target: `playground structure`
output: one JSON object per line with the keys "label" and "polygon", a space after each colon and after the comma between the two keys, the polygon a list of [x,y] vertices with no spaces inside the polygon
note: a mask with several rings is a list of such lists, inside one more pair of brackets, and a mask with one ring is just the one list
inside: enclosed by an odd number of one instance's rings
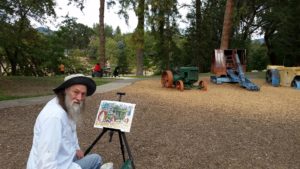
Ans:
{"label": "playground structure", "polygon": [[211,81],[216,84],[229,83],[239,83],[240,85],[248,90],[253,91],[259,91],[260,89],[257,85],[253,83],[246,77],[244,72],[246,71],[246,50],[242,49],[216,49],[214,55],[212,56],[211,67],[211,72],[216,75],[215,76],[211,76]]}
{"label": "playground structure", "polygon": [[266,82],[276,87],[281,86],[289,87],[293,87],[297,89],[300,89],[300,67],[289,67],[274,65],[269,65],[267,66],[266,77]]}
{"label": "playground structure", "polygon": [[162,73],[161,80],[162,87],[171,88],[176,87],[178,90],[183,91],[185,90],[183,89],[190,89],[197,86],[194,86],[195,83],[198,82],[198,86],[198,88],[203,90],[207,90],[207,83],[204,81],[198,81],[199,72],[199,68],[197,67],[181,67],[177,70],[167,70]]}

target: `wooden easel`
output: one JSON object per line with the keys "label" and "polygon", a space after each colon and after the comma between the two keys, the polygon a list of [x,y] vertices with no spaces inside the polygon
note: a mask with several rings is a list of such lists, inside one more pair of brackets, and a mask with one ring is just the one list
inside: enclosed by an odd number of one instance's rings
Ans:
{"label": "wooden easel", "polygon": [[[125,153],[124,144],[125,146],[128,154],[128,158],[131,162],[132,168],[135,169],[135,167],[132,155],[127,141],[125,133],[118,129],[107,128],[103,128],[103,130],[102,131],[94,141],[87,149],[84,154],[85,155],[87,155],[95,145],[108,130],[109,132],[110,137],[109,142],[113,141],[112,140],[112,137],[115,131],[116,132],[117,132],[119,136],[120,146],[123,158],[123,160],[124,164],[126,160],[125,157]],[[117,92],[117,95],[119,95],[119,101],[121,101],[122,96],[126,94],[125,93]]]}

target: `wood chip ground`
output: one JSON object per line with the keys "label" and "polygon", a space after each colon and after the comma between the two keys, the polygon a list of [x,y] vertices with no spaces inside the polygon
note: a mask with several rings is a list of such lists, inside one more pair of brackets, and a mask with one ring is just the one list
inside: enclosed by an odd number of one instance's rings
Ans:
{"label": "wood chip ground", "polygon": [[[218,168],[243,169],[296,169],[300,167],[300,91],[292,88],[284,87],[271,87],[261,79],[252,80],[262,88],[259,92],[250,92],[236,84],[228,84],[216,85],[208,82],[208,91],[200,91],[196,89],[181,92],[175,89],[162,88],[159,79],[139,81],[132,85],[117,91],[127,92],[122,101],[136,104],[135,114],[132,125],[131,132],[126,134],[134,159],[135,164],[137,169],[192,169],[205,168],[214,169]],[[0,110],[0,168],[7,169],[14,169],[25,168],[32,142],[34,122],[43,105],[8,108]],[[78,128],[78,133],[81,147],[84,151],[99,134],[101,130],[93,127],[100,100],[117,100],[116,90],[102,94],[94,95],[87,100],[86,109]],[[92,152],[101,153],[105,162],[113,162],[115,169],[119,168],[122,163],[122,158],[117,135],[115,134],[111,143],[108,142],[110,136],[106,135],[96,144]],[[202,79],[209,81],[208,77]]]}

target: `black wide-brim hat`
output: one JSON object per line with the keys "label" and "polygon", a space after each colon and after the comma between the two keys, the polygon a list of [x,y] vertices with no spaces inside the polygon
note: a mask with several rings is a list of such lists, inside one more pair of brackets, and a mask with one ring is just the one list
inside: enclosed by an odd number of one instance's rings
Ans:
{"label": "black wide-brim hat", "polygon": [[67,76],[64,78],[64,82],[61,85],[54,89],[53,90],[56,94],[60,91],[72,86],[72,85],[79,84],[85,85],[87,88],[87,96],[89,96],[93,94],[95,92],[96,88],[96,83],[89,77],[85,76],[82,74],[74,74],[72,75]]}

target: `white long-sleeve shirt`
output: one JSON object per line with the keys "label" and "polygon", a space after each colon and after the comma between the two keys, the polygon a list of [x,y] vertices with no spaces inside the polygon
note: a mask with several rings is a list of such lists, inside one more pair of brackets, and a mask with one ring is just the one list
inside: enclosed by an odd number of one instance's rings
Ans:
{"label": "white long-sleeve shirt", "polygon": [[45,106],[38,116],[34,128],[34,132],[33,143],[32,147],[27,164],[27,169],[82,169],[79,165],[73,162],[76,154],[76,150],[80,150],[76,131],[76,126],[75,122],[69,119],[64,109],[60,106],[58,102],[58,98],[55,98],[50,101]]}

